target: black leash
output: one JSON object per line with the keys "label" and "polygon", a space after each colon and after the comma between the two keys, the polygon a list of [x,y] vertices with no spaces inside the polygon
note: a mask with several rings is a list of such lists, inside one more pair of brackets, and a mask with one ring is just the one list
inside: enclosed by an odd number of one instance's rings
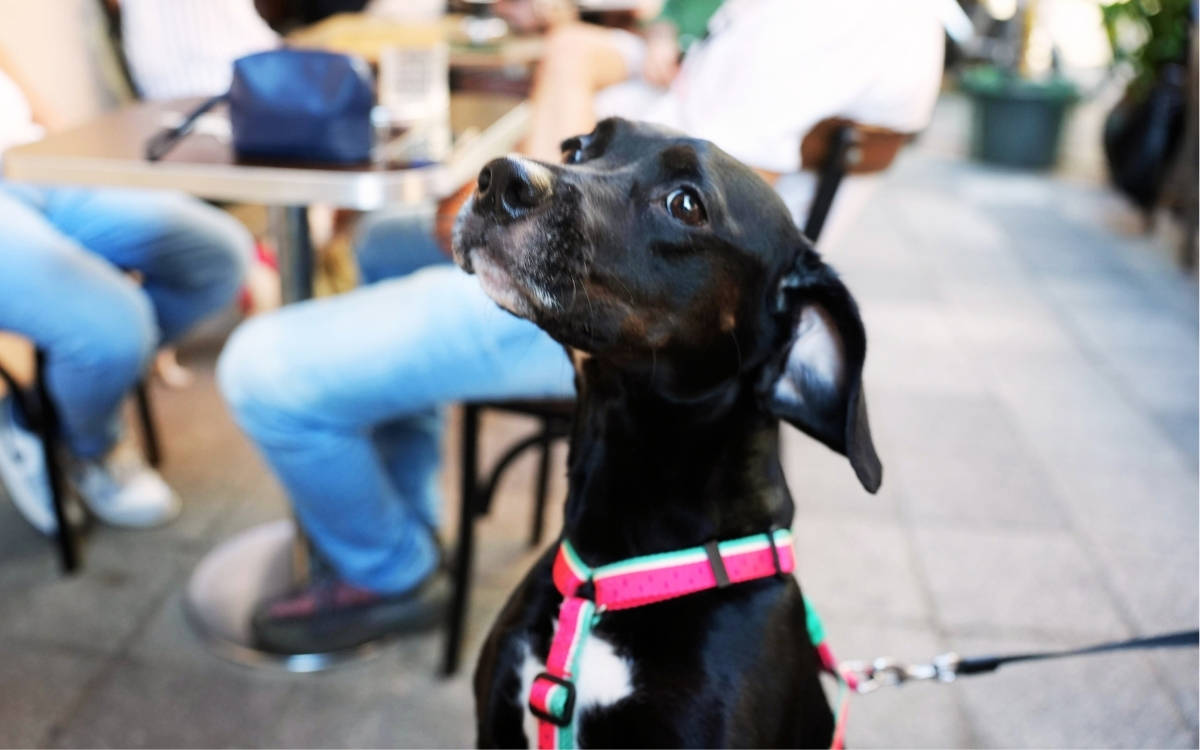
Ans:
{"label": "black leash", "polygon": [[952,682],[960,676],[991,673],[1005,664],[1053,659],[1127,650],[1190,647],[1200,646],[1200,631],[1193,630],[1098,644],[1085,647],[1060,650],[974,657],[966,658],[952,652],[940,655],[925,664],[908,664],[887,658],[880,658],[868,663],[860,661],[844,662],[841,666],[842,676],[850,687],[860,693],[869,693],[881,687],[896,686],[910,681],[933,680]]}
{"label": "black leash", "polygon": [[993,672],[1004,664],[1031,661],[1035,661],[1108,652],[1139,649],[1176,648],[1200,645],[1200,631],[1192,630],[1116,642],[1104,643],[1086,647],[1056,651],[964,658],[959,661],[956,671],[957,675],[968,675]]}

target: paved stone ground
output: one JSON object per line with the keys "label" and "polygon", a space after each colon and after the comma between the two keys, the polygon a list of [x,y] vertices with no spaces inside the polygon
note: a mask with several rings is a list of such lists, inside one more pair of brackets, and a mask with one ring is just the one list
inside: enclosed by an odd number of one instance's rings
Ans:
{"label": "paved stone ground", "polygon": [[[903,157],[865,218],[832,257],[862,304],[871,341],[867,378],[873,424],[886,469],[883,492],[872,498],[859,490],[843,460],[792,432],[786,442],[786,465],[798,503],[799,576],[843,657],[923,658],[950,648],[966,654],[1063,646],[1197,625],[1197,295],[1194,277],[1176,271],[1119,200],[1092,182],[990,170],[961,160],[937,129]],[[89,539],[84,573],[60,578],[48,546],[0,502],[0,746],[457,746],[473,740],[468,677],[434,678],[441,634],[404,641],[373,661],[318,675],[297,676],[232,666],[206,653],[187,631],[179,594],[200,555],[234,531],[284,513],[282,494],[228,418],[211,383],[212,344],[184,352],[200,379],[193,388],[155,394],[170,451],[165,473],[187,500],[184,516],[169,529],[138,533],[99,529]],[[1115,655],[1015,667],[948,686],[916,685],[855,700],[849,732],[851,746],[960,746],[1196,747],[1198,654],[1192,649],[1172,653]],[[523,544],[532,467],[524,464],[506,487],[491,518],[483,523],[470,637],[472,655],[506,593],[532,559]],[[525,426],[498,419],[485,427],[491,454]]]}

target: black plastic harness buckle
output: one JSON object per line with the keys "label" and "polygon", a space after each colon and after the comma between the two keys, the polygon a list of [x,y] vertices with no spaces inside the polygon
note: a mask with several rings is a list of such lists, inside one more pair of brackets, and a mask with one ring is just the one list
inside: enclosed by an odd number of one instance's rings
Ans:
{"label": "black plastic harness buckle", "polygon": [[563,708],[561,717],[544,711],[534,704],[532,698],[528,701],[528,706],[532,713],[538,718],[560,727],[566,727],[571,724],[576,700],[576,690],[573,682],[546,672],[542,672],[535,677],[534,682],[541,679],[545,679],[562,687],[566,690],[566,699]]}
{"label": "black plastic harness buckle", "polygon": [[719,550],[719,544],[715,539],[702,545],[705,551],[711,568],[713,572],[717,588],[722,589],[732,585]]}

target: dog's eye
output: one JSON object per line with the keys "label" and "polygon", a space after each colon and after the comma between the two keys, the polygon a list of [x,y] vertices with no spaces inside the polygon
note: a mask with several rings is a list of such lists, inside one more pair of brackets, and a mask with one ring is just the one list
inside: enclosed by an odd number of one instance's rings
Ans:
{"label": "dog's eye", "polygon": [[666,198],[666,206],[670,215],[688,225],[696,226],[704,223],[707,218],[705,210],[696,193],[688,188],[679,188],[668,194]]}
{"label": "dog's eye", "polygon": [[564,164],[577,164],[583,162],[585,159],[585,155],[583,149],[578,147],[568,148],[563,150],[562,155],[562,160]]}

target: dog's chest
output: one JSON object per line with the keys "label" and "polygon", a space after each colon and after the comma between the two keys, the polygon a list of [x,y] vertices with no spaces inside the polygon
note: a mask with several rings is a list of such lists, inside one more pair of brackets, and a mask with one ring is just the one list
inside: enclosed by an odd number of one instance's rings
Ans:
{"label": "dog's chest", "polygon": [[[632,662],[617,653],[611,642],[594,633],[583,644],[578,671],[574,679],[576,691],[575,715],[576,719],[595,709],[610,706],[633,694],[632,673]],[[536,747],[537,721],[526,705],[532,684],[537,675],[545,670],[545,663],[533,655],[528,640],[523,640],[521,644],[523,655],[519,665],[521,691],[519,700],[524,713],[523,726],[527,741]]]}

